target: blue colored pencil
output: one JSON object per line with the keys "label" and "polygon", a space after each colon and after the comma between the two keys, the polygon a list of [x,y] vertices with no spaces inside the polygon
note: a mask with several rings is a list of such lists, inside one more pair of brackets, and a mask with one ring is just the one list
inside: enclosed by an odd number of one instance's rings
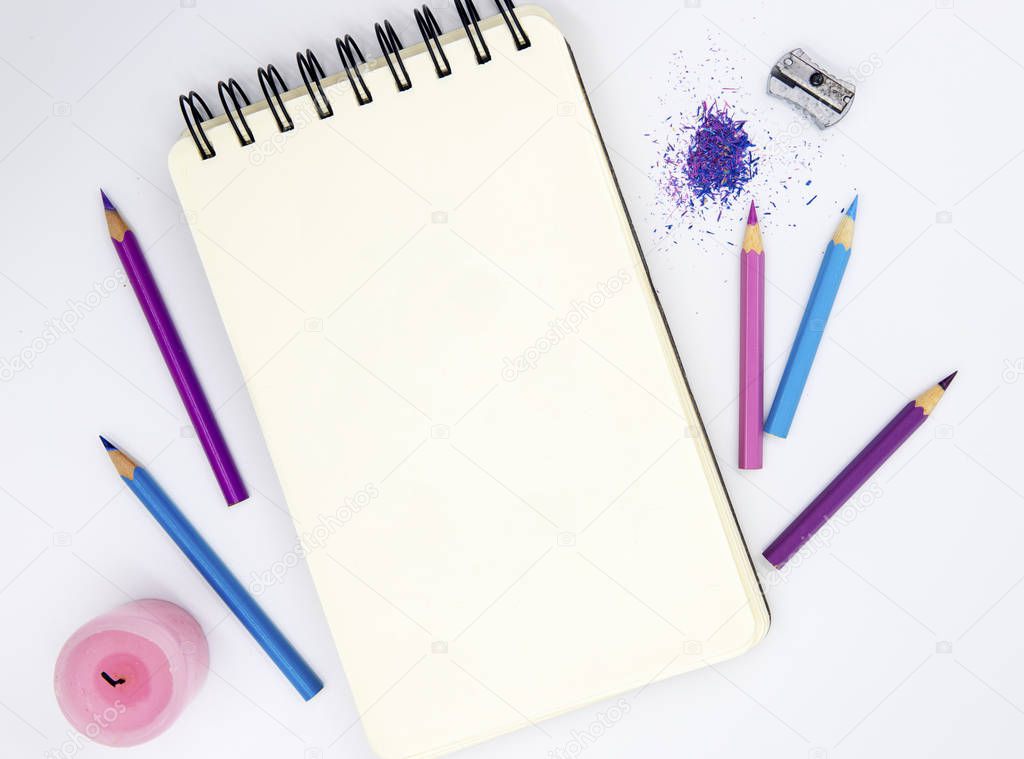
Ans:
{"label": "blue colored pencil", "polygon": [[123,452],[101,436],[101,440],[118,474],[250,633],[305,700],[309,700],[323,688],[323,683],[246,590],[147,471]]}
{"label": "blue colored pencil", "polygon": [[851,254],[858,201],[856,196],[843,216],[832,239],[828,244],[793,344],[779,385],[764,427],[766,433],[783,438],[788,436],[793,420]]}

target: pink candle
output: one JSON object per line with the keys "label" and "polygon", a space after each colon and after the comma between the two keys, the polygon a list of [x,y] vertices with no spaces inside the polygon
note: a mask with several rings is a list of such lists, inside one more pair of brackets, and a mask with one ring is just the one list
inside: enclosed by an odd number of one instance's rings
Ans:
{"label": "pink candle", "polygon": [[74,728],[95,742],[111,746],[133,746],[152,739],[170,727],[194,696],[206,678],[209,658],[207,641],[198,622],[185,610],[170,602],[148,599],[126,604],[90,621],[71,636],[60,652],[55,669],[55,692],[61,710]]}

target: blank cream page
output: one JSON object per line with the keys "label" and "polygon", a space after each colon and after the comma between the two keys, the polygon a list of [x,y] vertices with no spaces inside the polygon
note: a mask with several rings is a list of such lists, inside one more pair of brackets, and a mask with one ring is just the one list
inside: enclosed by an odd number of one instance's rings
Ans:
{"label": "blank cream page", "polygon": [[[517,11],[533,45],[519,52],[500,16],[481,23],[493,60],[480,66],[461,28],[442,39],[454,73],[439,79],[422,43],[403,52],[413,87],[400,93],[386,65],[375,60],[364,75],[374,101],[360,107],[343,73],[324,80],[334,115],[321,121],[303,87],[285,96],[296,129],[281,135],[263,103],[246,110],[256,143],[243,147],[223,116],[205,125],[217,155],[203,162],[187,134],[171,151],[170,168],[267,442],[370,741],[382,758],[436,756],[582,705],[742,653],[762,638],[769,624],[766,608],[671,344],[565,41],[545,11],[525,6]],[[334,54],[320,57],[329,71],[341,70]]]}

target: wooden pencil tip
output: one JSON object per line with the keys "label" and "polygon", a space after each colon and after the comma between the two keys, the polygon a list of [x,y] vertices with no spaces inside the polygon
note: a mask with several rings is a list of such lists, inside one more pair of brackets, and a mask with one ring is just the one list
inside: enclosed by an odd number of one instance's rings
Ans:
{"label": "wooden pencil tip", "polygon": [[138,465],[126,454],[101,435],[100,439],[108,455],[118,474],[122,477],[130,480],[134,479],[134,475]]}
{"label": "wooden pencil tip", "polygon": [[128,227],[118,211],[113,205],[105,194],[101,188],[101,195],[104,205],[104,211],[110,237],[118,242],[122,242],[128,231]]}
{"label": "wooden pencil tip", "polygon": [[959,372],[955,371],[937,383],[943,390],[947,390],[949,386],[957,374]]}
{"label": "wooden pencil tip", "polygon": [[756,211],[755,204],[753,200],[751,200],[747,223],[749,225],[753,225],[758,223]]}

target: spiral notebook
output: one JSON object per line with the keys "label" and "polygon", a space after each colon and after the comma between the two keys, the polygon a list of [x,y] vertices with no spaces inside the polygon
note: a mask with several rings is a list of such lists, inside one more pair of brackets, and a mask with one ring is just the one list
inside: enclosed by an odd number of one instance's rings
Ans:
{"label": "spiral notebook", "polygon": [[170,169],[254,405],[370,743],[382,758],[437,756],[559,714],[745,652],[764,636],[769,622],[766,606],[652,285],[568,45],[547,12],[529,5],[480,20],[472,3],[457,3],[464,24],[443,35],[431,13],[416,15],[423,42],[404,48],[391,24],[377,26],[383,57],[366,63],[355,39],[338,41],[341,59],[302,54],[295,82],[271,68],[259,75],[267,100],[246,106],[243,89],[231,80],[220,87],[227,114],[210,119],[198,95],[181,101],[190,128],[170,151]]}

